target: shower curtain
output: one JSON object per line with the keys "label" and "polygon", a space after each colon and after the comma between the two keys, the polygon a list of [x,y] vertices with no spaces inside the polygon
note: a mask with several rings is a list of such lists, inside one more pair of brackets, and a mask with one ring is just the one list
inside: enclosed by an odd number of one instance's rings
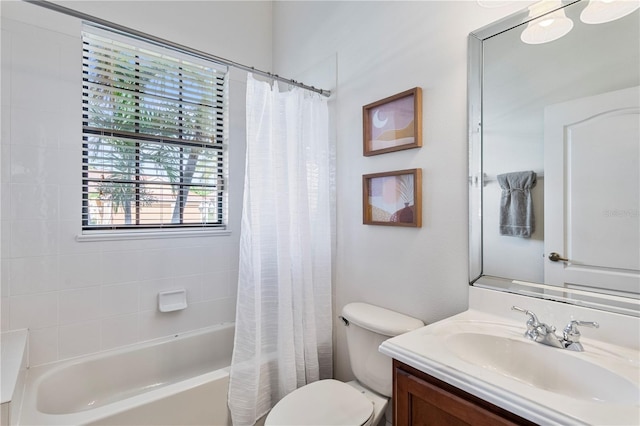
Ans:
{"label": "shower curtain", "polygon": [[328,135],[328,111],[326,99],[301,89],[280,92],[277,83],[272,86],[257,80],[250,73],[247,83],[246,104],[247,148],[242,223],[240,239],[240,257],[235,340],[229,387],[229,405],[234,425],[252,425],[286,394],[305,384],[332,376],[331,235],[333,163]]}

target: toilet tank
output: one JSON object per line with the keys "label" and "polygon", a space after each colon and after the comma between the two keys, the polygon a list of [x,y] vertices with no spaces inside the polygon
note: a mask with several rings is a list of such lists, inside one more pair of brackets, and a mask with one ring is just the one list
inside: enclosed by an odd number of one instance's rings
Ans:
{"label": "toilet tank", "polygon": [[349,357],[352,370],[355,376],[360,383],[368,388],[388,397],[392,396],[392,360],[378,351],[380,344],[387,339],[423,326],[424,324],[421,320],[380,307],[363,303],[349,303],[342,309],[342,316],[346,321],[346,335]]}

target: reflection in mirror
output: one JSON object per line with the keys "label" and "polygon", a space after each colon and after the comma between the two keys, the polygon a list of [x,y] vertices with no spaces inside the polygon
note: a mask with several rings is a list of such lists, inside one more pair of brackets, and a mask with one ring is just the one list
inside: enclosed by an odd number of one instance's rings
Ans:
{"label": "reflection in mirror", "polygon": [[[563,5],[558,1],[540,2],[517,14],[472,33],[469,40],[470,278],[473,284],[572,302],[639,316],[640,273],[640,39],[640,2],[626,2],[617,12],[610,9],[597,15],[604,2],[582,0]],[[546,22],[546,27],[534,33],[543,41],[532,42],[532,25]],[[549,36],[553,23],[562,23],[563,28]]]}

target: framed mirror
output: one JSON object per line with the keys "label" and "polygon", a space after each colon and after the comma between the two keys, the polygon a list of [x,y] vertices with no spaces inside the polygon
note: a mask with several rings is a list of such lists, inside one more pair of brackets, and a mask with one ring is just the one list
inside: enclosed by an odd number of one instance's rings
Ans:
{"label": "framed mirror", "polygon": [[525,10],[474,32],[469,36],[469,228],[470,284],[562,301],[638,316],[640,312],[640,16],[639,2],[584,0],[563,2],[548,0],[532,4]]}

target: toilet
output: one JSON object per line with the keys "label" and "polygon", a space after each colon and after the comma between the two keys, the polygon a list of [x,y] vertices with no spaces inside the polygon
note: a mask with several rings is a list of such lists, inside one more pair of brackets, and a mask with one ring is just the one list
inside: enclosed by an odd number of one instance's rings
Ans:
{"label": "toilet", "polygon": [[377,426],[387,410],[387,423],[391,424],[391,408],[387,409],[388,401],[392,394],[392,360],[378,351],[379,345],[389,338],[423,326],[422,321],[390,310],[364,303],[350,303],[343,308],[341,318],[346,328],[347,347],[351,366],[356,380],[346,383],[331,379],[320,380],[306,385],[290,393],[277,403],[267,416],[265,426],[295,425],[300,426],[339,426]]}

